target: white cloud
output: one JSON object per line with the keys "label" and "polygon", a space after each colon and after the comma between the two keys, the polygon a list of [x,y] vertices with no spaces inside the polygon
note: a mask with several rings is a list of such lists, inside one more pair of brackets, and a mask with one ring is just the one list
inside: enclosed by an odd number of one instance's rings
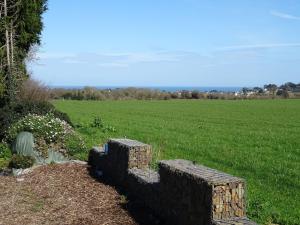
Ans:
{"label": "white cloud", "polygon": [[194,53],[184,52],[175,52],[158,51],[156,52],[147,52],[115,53],[80,53],[76,54],[64,53],[39,53],[38,56],[41,60],[54,60],[62,63],[71,64],[91,64],[96,65],[102,67],[127,67],[133,64],[144,63],[167,62],[177,62],[184,58],[189,56]]}
{"label": "white cloud", "polygon": [[86,61],[82,61],[70,58],[65,58],[63,61],[64,63],[69,64],[87,64],[87,62]]}
{"label": "white cloud", "polygon": [[278,11],[272,10],[271,9],[270,14],[276,17],[278,17],[284,19],[296,20],[300,20],[300,17],[299,16],[295,16],[290,14],[280,12]]}
{"label": "white cloud", "polygon": [[105,68],[125,68],[129,66],[128,64],[116,63],[98,63],[97,66]]}
{"label": "white cloud", "polygon": [[244,50],[263,49],[276,48],[293,47],[300,47],[300,43],[272,43],[268,44],[264,44],[246,45],[240,45],[228,46],[217,48],[217,51],[229,51]]}
{"label": "white cloud", "polygon": [[40,52],[37,54],[37,58],[40,59],[60,59],[69,57],[73,57],[77,56],[75,54],[67,53],[50,53]]}

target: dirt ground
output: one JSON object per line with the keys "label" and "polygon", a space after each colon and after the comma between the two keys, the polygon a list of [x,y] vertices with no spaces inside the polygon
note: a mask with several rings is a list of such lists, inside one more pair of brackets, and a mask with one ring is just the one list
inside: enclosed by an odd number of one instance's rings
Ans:
{"label": "dirt ground", "polygon": [[90,176],[86,166],[77,164],[66,164],[62,165],[52,165],[39,167],[29,174],[18,177],[0,177],[0,225],[96,225],[134,225],[138,224],[128,211],[125,209],[124,205],[126,198],[120,194],[112,187],[97,181]]}

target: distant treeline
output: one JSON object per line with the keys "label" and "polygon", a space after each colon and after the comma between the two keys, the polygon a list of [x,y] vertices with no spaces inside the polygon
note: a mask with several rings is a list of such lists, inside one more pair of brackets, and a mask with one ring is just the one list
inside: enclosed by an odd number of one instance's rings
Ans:
{"label": "distant treeline", "polygon": [[300,98],[300,84],[295,84],[289,81],[288,83],[278,86],[274,84],[268,84],[263,87],[246,88],[242,88],[240,92],[219,92],[215,90],[208,92],[202,92],[197,90],[191,91],[187,90],[183,90],[174,92],[169,92],[144,88],[129,88],[107,89],[103,90],[92,87],[87,87],[80,89],[73,89],[55,88],[49,90],[49,95],[51,99],[85,100],[125,100],[129,99],[148,100],[157,100],[180,99],[237,99],[282,98]]}
{"label": "distant treeline", "polygon": [[296,84],[289,82],[280,86],[273,84],[264,85],[264,87],[243,88],[238,92],[221,92],[214,90],[207,92],[184,90],[172,92],[143,88],[129,88],[107,89],[104,90],[91,87],[87,87],[79,89],[72,89],[56,88],[52,89],[35,80],[29,79],[23,83],[17,96],[18,100],[31,101],[46,101],[50,99],[81,100],[128,100],[132,99],[143,100],[157,100],[180,99],[227,99],[231,100],[246,99],[258,99],[281,98],[300,98],[300,83]]}

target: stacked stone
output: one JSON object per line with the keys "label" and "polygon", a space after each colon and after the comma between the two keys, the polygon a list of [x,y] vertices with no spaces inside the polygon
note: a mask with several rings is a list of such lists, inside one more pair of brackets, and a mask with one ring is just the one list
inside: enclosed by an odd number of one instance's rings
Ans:
{"label": "stacked stone", "polygon": [[159,214],[160,205],[159,204],[159,174],[156,172],[150,169],[144,169],[132,168],[134,169],[129,169],[128,174],[128,176],[126,184],[127,189],[129,193],[130,194],[136,198],[137,198],[143,202],[145,206],[150,208],[155,213]]}
{"label": "stacked stone", "polygon": [[128,169],[135,168],[143,169],[144,168],[148,168],[152,156],[151,151],[151,146],[134,140],[126,139],[111,139],[108,143],[108,152],[105,161],[103,170],[104,174],[109,175],[108,178],[116,184],[124,186],[128,172]]}
{"label": "stacked stone", "polygon": [[88,158],[88,163],[91,167],[92,172],[101,171],[104,169],[106,162],[106,155],[103,148],[102,148],[95,147],[90,150]]}
{"label": "stacked stone", "polygon": [[244,189],[245,185],[244,180],[203,166],[195,165],[192,162],[184,160],[171,160],[169,161],[161,161],[159,165],[160,183],[160,196],[164,212],[170,222],[171,221],[175,224],[183,224],[187,225],[198,224],[212,224],[213,220],[218,219],[229,219],[233,217],[245,217],[245,202]]}
{"label": "stacked stone", "polygon": [[134,168],[145,169],[149,167],[149,163],[151,162],[152,156],[151,146],[138,141],[127,139],[111,139],[108,143],[108,148],[109,150],[108,155],[112,157],[110,158],[116,157],[118,161],[122,160],[122,158],[126,158],[126,163],[128,164],[126,169]]}
{"label": "stacked stone", "polygon": [[94,149],[90,151],[89,162],[93,170],[101,170],[105,178],[109,178],[114,184],[125,187],[129,195],[139,199],[156,214],[160,216],[168,224],[179,225],[257,225],[250,221],[246,218],[245,205],[245,183],[243,179],[236,177],[202,166],[193,164],[192,162],[184,160],[177,160],[161,161],[159,164],[159,173],[149,169],[149,164],[151,160],[151,146],[137,141],[125,139],[111,139],[108,143],[108,152],[106,153],[100,149]]}
{"label": "stacked stone", "polygon": [[126,166],[124,166],[125,171],[126,170],[132,168],[137,168],[141,169],[148,168],[148,166],[151,161],[152,157],[151,146],[134,140],[126,139],[111,139],[108,143],[108,159],[112,159],[112,160],[120,162],[124,159]]}
{"label": "stacked stone", "polygon": [[245,184],[241,182],[232,182],[230,183],[223,184],[217,185],[213,185],[213,208],[214,206],[213,213],[214,213],[213,217],[217,219],[229,218],[234,217],[244,217],[246,213],[245,210],[245,198],[244,196]]}

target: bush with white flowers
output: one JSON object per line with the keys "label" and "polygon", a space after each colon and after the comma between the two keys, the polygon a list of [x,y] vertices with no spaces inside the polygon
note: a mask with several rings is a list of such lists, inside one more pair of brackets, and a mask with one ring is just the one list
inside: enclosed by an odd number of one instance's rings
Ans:
{"label": "bush with white flowers", "polygon": [[[10,126],[7,132],[7,141],[12,143],[20,132],[25,131],[30,132],[34,135],[35,141],[35,149],[42,154],[47,154],[48,149],[52,149],[60,152],[64,154],[73,153],[77,151],[77,149],[71,149],[68,145],[70,139],[76,139],[78,143],[78,150],[86,149],[82,139],[78,136],[70,125],[66,122],[60,119],[49,113],[50,114],[43,115],[29,114],[20,120]],[[73,142],[73,148],[77,148],[75,147]]]}
{"label": "bush with white flowers", "polygon": [[15,123],[9,128],[8,135],[8,140],[12,140],[16,137],[19,132],[24,131],[30,132],[34,134],[36,138],[37,137],[41,137],[48,143],[56,142],[57,141],[67,134],[73,132],[72,127],[66,123],[66,122],[54,117],[52,114],[41,115],[29,114],[22,119]]}

